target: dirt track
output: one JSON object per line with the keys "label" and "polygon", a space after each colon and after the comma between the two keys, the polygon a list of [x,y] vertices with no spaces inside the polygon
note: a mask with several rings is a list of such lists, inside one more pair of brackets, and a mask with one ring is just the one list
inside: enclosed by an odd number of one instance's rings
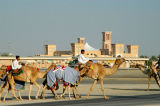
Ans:
{"label": "dirt track", "polygon": [[[147,87],[147,76],[142,74],[139,70],[134,70],[130,71],[122,70],[111,76],[109,77],[105,77],[104,82],[104,84],[106,95],[110,97],[109,101],[106,102],[103,98],[103,97],[99,83],[97,84],[92,92],[89,100],[85,100],[85,97],[87,94],[93,81],[93,80],[86,78],[83,80],[79,86],[79,90],[82,96],[83,97],[79,100],[70,100],[68,99],[68,95],[66,95],[66,98],[62,100],[55,100],[52,93],[48,90],[47,89],[46,96],[46,100],[38,99],[40,100],[35,100],[34,97],[36,93],[37,89],[34,85],[33,87],[31,96],[32,96],[33,101],[28,101],[28,96],[29,84],[26,84],[25,91],[22,91],[22,96],[24,100],[25,101],[17,101],[9,95],[6,102],[4,102],[0,103],[0,106],[5,105],[23,105],[27,104],[48,106],[53,104],[58,105],[68,105],[70,104],[78,106],[81,105],[86,105],[90,106],[97,105],[105,105],[109,106],[112,105],[113,106],[117,105],[121,106],[128,105],[148,105],[160,104],[160,102],[158,98],[160,97],[160,90],[153,80],[152,81],[151,87],[151,91],[145,91]],[[57,91],[59,95],[62,91],[62,84],[60,84],[60,89]],[[41,82],[42,84],[43,79],[37,81],[42,86]],[[129,78],[127,78],[131,76],[133,77]],[[3,98],[4,94],[4,92],[2,96]],[[152,102],[149,101],[152,100]]]}
{"label": "dirt track", "polygon": [[[154,95],[160,95],[160,91],[158,87],[155,83],[151,85],[151,91],[145,91],[145,90],[147,87],[147,79],[145,78],[105,78],[104,82],[105,86],[105,91],[106,93],[110,98],[109,102],[115,99],[126,98],[127,96],[128,100],[130,98],[138,98],[149,97],[149,95],[153,96]],[[67,94],[65,100],[55,100],[52,94],[49,90],[47,90],[46,95],[46,100],[40,100],[42,99],[36,100],[34,100],[34,95],[36,94],[37,88],[34,86],[33,85],[32,96],[33,100],[32,101],[28,101],[27,98],[29,86],[30,85],[26,84],[26,88],[25,91],[22,92],[22,95],[24,99],[24,101],[16,101],[16,100],[11,98],[11,96],[8,96],[7,101],[5,102],[0,103],[0,105],[16,105],[20,104],[37,103],[45,103],[52,102],[50,103],[58,102],[69,101],[68,96]],[[89,79],[86,79],[82,81],[82,82],[79,86],[79,91],[81,92],[82,98],[79,100],[82,101],[82,100],[85,101],[85,96],[86,96],[93,81]],[[101,92],[101,90],[99,84],[97,84],[95,88],[91,94],[89,101],[90,100],[98,99],[102,100],[103,96]],[[60,85],[60,89],[57,92],[60,94],[62,91],[62,85]],[[153,83],[153,80],[152,81]]]}

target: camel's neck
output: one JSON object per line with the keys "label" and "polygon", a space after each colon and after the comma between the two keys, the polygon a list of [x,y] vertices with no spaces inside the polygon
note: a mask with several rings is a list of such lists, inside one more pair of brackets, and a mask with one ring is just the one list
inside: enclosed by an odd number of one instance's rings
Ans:
{"label": "camel's neck", "polygon": [[45,78],[45,77],[47,74],[53,67],[49,67],[45,72],[38,72],[38,77],[41,78]]}
{"label": "camel's neck", "polygon": [[146,70],[142,67],[140,67],[138,68],[142,71],[144,71]]}
{"label": "camel's neck", "polygon": [[114,65],[113,66],[113,67],[109,69],[106,69],[106,75],[111,75],[115,73],[116,72],[120,65],[116,64]]}
{"label": "camel's neck", "polygon": [[77,67],[73,68],[77,71],[79,71],[79,67]]}

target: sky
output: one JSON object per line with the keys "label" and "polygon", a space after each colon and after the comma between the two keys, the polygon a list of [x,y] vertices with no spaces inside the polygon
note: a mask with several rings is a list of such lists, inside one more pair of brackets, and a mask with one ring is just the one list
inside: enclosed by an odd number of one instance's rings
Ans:
{"label": "sky", "polygon": [[139,55],[144,55],[149,56],[156,55],[156,56],[160,54],[160,16],[160,0],[0,0],[0,53],[9,52],[13,53],[14,55],[27,56],[33,56],[37,54],[44,54],[44,44],[57,44],[57,50],[70,50],[70,43],[77,42],[77,37],[85,37],[88,43],[95,48],[100,49],[102,48],[102,31],[112,31],[112,43],[123,43],[126,45],[134,44],[139,46]]}

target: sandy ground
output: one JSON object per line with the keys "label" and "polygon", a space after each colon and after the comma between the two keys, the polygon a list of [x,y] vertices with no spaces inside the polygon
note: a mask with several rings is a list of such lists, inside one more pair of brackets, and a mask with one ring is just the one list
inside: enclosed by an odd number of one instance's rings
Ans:
{"label": "sandy ground", "polygon": [[[155,97],[160,96],[160,90],[156,84],[155,84],[153,79],[152,81],[151,89],[150,91],[146,91],[147,85],[147,78],[105,78],[104,80],[104,84],[106,95],[110,97],[110,99],[105,103],[118,103],[122,101],[128,101],[133,99],[138,99],[142,100],[146,98],[150,100],[150,99],[154,99]],[[10,93],[8,96],[6,102],[2,102],[1,101],[0,106],[7,105],[12,105],[33,104],[31,105],[38,103],[40,106],[40,104],[49,103],[57,103],[61,105],[63,104],[63,106],[67,102],[72,101],[73,103],[76,101],[81,101],[83,105],[84,102],[85,104],[85,101],[92,103],[94,103],[90,105],[94,105],[95,101],[101,101],[101,103],[104,103],[105,99],[104,101],[103,97],[99,83],[97,84],[93,90],[89,99],[90,100],[85,100],[85,99],[86,96],[92,83],[93,83],[93,80],[88,79],[84,79],[80,85],[79,86],[79,90],[82,96],[82,98],[78,100],[69,100],[68,95],[64,95],[67,97],[65,99],[57,100],[55,100],[51,91],[47,90],[46,93],[46,98],[45,100],[39,99],[40,100],[35,100],[34,97],[36,93],[37,89],[34,85],[33,88],[32,93],[31,95],[33,100],[32,101],[28,101],[28,96],[27,98],[29,88],[29,84],[26,84],[26,86],[25,91],[23,91],[21,92],[22,96],[24,99],[23,101],[16,101],[14,97],[13,99]],[[57,92],[59,95],[62,91],[62,86],[60,83],[60,88]],[[40,84],[43,81],[39,81]],[[4,94],[5,93],[3,93],[2,98]],[[82,104],[78,104],[76,105],[80,105]],[[160,100],[159,103],[157,104],[160,104]],[[145,105],[147,105],[146,103]],[[152,105],[154,105],[153,103]]]}
{"label": "sandy ground", "polygon": [[[95,106],[99,105],[104,106],[151,106],[160,106],[160,90],[158,86],[156,85],[154,80],[152,78],[151,85],[151,89],[150,91],[146,91],[148,81],[147,76],[142,73],[141,71],[137,70],[118,70],[114,75],[107,77],[105,77],[104,82],[104,86],[106,94],[106,95],[110,97],[110,99],[106,101],[103,97],[99,83],[97,84],[91,93],[90,97],[87,101],[85,98],[93,82],[93,80],[88,78],[85,78],[80,84],[78,88],[82,96],[82,98],[78,100],[69,100],[68,95],[64,95],[67,98],[59,100],[55,100],[53,94],[48,89],[46,92],[46,99],[44,100],[41,99],[35,100],[35,96],[37,91],[37,87],[33,86],[32,93],[31,95],[33,100],[29,101],[28,96],[29,84],[27,83],[24,91],[21,92],[22,98],[25,100],[21,101],[16,101],[14,97],[13,99],[10,93],[8,96],[6,102],[2,102],[1,101],[0,106],[7,105],[16,105],[14,106],[21,105],[32,105],[37,106],[41,105],[46,106],[57,105],[55,106],[64,105],[69,105],[80,106],[84,105],[91,106]],[[63,93],[62,92],[62,84],[60,84],[60,89],[56,92],[59,94]],[[41,86],[42,88],[42,85],[43,79],[39,79],[38,82]],[[2,100],[4,95],[6,91],[6,89],[2,95]]]}

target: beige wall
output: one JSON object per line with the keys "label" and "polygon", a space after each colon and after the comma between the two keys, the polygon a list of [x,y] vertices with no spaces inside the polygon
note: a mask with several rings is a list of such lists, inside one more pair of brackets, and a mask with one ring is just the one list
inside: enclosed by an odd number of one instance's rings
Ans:
{"label": "beige wall", "polygon": [[[57,58],[59,57],[52,58],[40,57],[42,58],[32,57],[33,58],[27,57],[25,58],[21,57],[21,61],[24,62],[29,65],[36,66],[40,68],[48,68],[50,64],[54,63],[57,64],[63,65],[67,65],[69,61],[71,61],[72,58],[70,57],[65,57],[61,58],[63,57]],[[120,66],[123,68],[128,68],[132,65],[139,64],[144,64],[146,60],[147,60],[149,59],[139,58],[125,58],[127,61]],[[112,66],[114,63],[116,59],[117,58],[100,58],[90,57],[91,60],[97,60],[98,62],[99,63],[104,64],[108,64]],[[0,66],[5,65],[11,65],[13,60],[14,60],[14,58],[10,58],[6,57],[7,58],[0,58]]]}
{"label": "beige wall", "polygon": [[85,56],[90,57],[100,57],[101,55],[101,51],[85,51]]}
{"label": "beige wall", "polygon": [[115,57],[119,56],[119,55],[123,57],[132,57],[132,58],[136,57],[137,59],[138,55],[138,51],[139,53],[138,48],[139,48],[138,45],[127,45],[127,50],[125,53],[124,50],[125,52],[124,48],[124,44],[112,44],[112,55]]}
{"label": "beige wall", "polygon": [[115,57],[119,56],[120,54],[120,56],[124,57],[124,44],[112,44],[112,55]]}
{"label": "beige wall", "polygon": [[67,55],[71,55],[71,51],[55,51],[54,54],[54,56],[58,56]]}

